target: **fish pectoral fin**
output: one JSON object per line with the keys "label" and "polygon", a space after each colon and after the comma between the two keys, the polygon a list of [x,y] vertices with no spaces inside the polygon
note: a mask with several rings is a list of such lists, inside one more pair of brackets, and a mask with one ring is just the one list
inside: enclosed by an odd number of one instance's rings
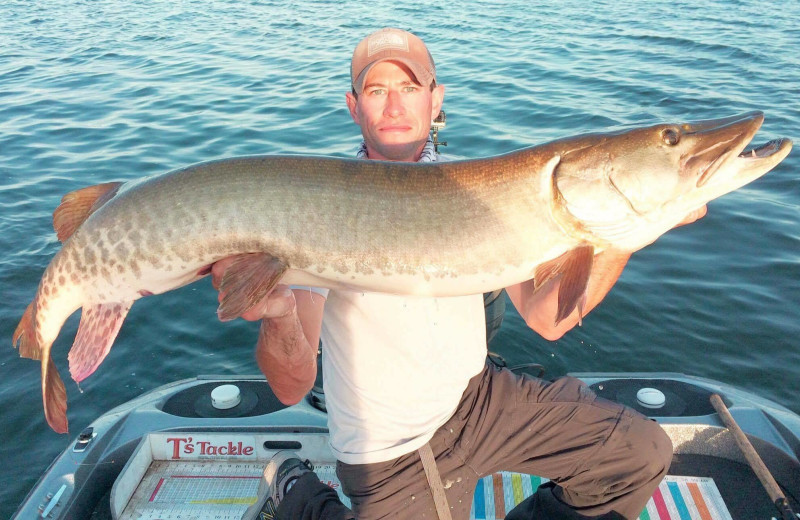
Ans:
{"label": "fish pectoral fin", "polygon": [[69,193],[64,196],[60,204],[53,213],[53,225],[59,241],[63,242],[69,238],[92,213],[115,196],[122,182],[110,182],[87,187]]}
{"label": "fish pectoral fin", "polygon": [[93,373],[102,362],[110,350],[112,345],[133,302],[134,301],[99,304],[83,308],[81,318],[76,337],[68,356],[70,371],[72,377],[76,382],[80,382]]}
{"label": "fish pectoral fin", "polygon": [[534,278],[534,292],[555,277],[561,276],[558,295],[558,306],[555,321],[556,326],[577,308],[579,313],[578,318],[580,325],[586,300],[586,292],[594,258],[594,247],[590,245],[582,245],[571,250],[554,259],[544,263],[536,268]]}
{"label": "fish pectoral fin", "polygon": [[68,422],[66,414],[67,404],[67,396],[65,386],[52,359],[48,358],[46,362],[42,362],[42,391],[44,408],[46,421],[55,432],[60,433],[68,433]]}
{"label": "fish pectoral fin", "polygon": [[240,316],[266,296],[274,287],[287,269],[287,265],[277,258],[265,253],[249,253],[236,256],[236,260],[224,271],[219,290],[224,295],[217,311],[219,319],[223,321],[229,321]]}

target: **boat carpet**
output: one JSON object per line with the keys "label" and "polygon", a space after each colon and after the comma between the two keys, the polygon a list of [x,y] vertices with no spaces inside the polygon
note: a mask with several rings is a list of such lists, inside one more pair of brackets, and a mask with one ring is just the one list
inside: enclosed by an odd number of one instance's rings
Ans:
{"label": "boat carpet", "polygon": [[[749,520],[762,518],[767,519],[777,516],[777,510],[771,501],[767,493],[750,467],[746,464],[716,457],[704,455],[674,455],[670,471],[670,475],[689,475],[713,478],[721,496],[727,506],[733,520]],[[800,511],[799,497],[791,495],[787,490],[783,489],[794,511]]]}
{"label": "boat carpet", "polygon": [[[753,471],[744,464],[709,456],[695,455],[674,455],[669,475],[664,479],[640,516],[638,520],[751,520],[755,518],[772,518],[777,512]],[[500,472],[482,479],[477,483],[470,518],[476,520],[502,520],[513,507],[532,494],[539,485],[547,480],[540,477],[509,472]],[[331,483],[338,483],[333,465],[317,467],[321,480]],[[789,496],[790,503],[795,510],[800,510],[795,497]],[[350,502],[339,492],[346,504]]]}

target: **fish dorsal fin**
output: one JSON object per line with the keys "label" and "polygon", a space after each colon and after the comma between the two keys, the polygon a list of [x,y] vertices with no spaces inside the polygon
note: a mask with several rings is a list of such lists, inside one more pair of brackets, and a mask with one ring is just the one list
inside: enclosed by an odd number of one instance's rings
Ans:
{"label": "fish dorsal fin", "polygon": [[70,371],[72,377],[76,382],[80,382],[93,373],[107,355],[133,302],[129,301],[99,304],[83,308],[81,318],[76,337],[68,356]]}
{"label": "fish dorsal fin", "polygon": [[277,258],[265,253],[250,253],[237,256],[236,260],[225,270],[220,285],[220,292],[224,295],[217,311],[219,319],[223,321],[228,321],[240,316],[258,302],[270,292],[278,282],[287,268],[286,264]]}
{"label": "fish dorsal fin", "polygon": [[61,242],[66,241],[85,220],[96,210],[115,196],[122,182],[111,182],[87,187],[69,193],[64,196],[53,214],[53,225],[58,237]]}
{"label": "fish dorsal fin", "polygon": [[561,275],[558,297],[558,306],[555,324],[557,325],[577,308],[579,313],[579,324],[583,316],[583,310],[586,299],[586,291],[593,263],[594,253],[594,247],[590,245],[583,245],[575,248],[550,261],[544,263],[536,268],[534,278],[535,282],[534,291],[556,277]]}

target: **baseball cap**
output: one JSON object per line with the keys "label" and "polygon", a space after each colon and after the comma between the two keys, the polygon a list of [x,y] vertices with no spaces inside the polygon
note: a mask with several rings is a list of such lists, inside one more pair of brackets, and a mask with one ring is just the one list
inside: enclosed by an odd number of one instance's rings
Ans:
{"label": "baseball cap", "polygon": [[392,28],[383,28],[365,37],[355,48],[351,62],[351,82],[354,90],[358,95],[362,92],[365,78],[371,67],[380,62],[389,60],[401,62],[408,67],[421,85],[428,86],[436,79],[435,67],[433,58],[422,40],[411,33],[403,30]]}

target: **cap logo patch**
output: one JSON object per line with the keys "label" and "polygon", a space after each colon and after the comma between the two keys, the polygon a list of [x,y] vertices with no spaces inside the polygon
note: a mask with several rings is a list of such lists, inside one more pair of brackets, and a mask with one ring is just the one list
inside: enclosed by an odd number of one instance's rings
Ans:
{"label": "cap logo patch", "polygon": [[368,40],[368,57],[380,52],[387,50],[398,50],[406,52],[409,52],[409,47],[406,35],[393,33],[381,33],[375,35]]}

